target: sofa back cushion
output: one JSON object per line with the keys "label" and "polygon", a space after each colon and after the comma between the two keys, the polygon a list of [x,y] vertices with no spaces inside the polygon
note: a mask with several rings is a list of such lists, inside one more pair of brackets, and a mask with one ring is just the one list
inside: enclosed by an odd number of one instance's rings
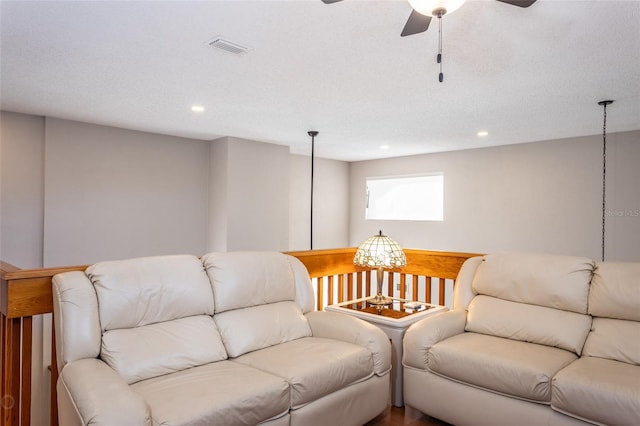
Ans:
{"label": "sofa back cushion", "polygon": [[587,315],[589,286],[594,266],[592,261],[587,258],[528,253],[499,253],[485,256],[482,263],[477,267],[472,283],[472,288],[476,296],[469,304],[466,330],[469,331],[561,348],[580,354],[591,325],[591,317]]}
{"label": "sofa back cushion", "polygon": [[585,314],[587,313],[589,293],[589,285],[594,271],[595,263],[587,258],[546,254],[509,252],[486,255],[478,267],[472,283],[472,287],[476,294],[482,294],[516,302],[542,306]]}
{"label": "sofa back cushion", "polygon": [[224,359],[227,355],[212,317],[214,309],[213,292],[201,262],[197,257],[188,255],[174,255],[143,258],[98,263],[85,270],[95,289],[102,333],[100,357],[129,383]]}
{"label": "sofa back cushion", "polygon": [[573,312],[534,305],[512,302],[489,296],[479,295],[474,298],[469,306],[466,329],[468,331],[561,348],[580,355],[591,325],[591,318],[587,315],[578,314]]}
{"label": "sofa back cushion", "polygon": [[634,365],[640,365],[640,322],[607,318],[594,317],[592,326],[584,347],[583,356],[590,356],[614,360]]}
{"label": "sofa back cushion", "polygon": [[211,283],[216,302],[214,319],[217,325],[229,356],[236,357],[248,352],[311,335],[311,330],[304,315],[305,309],[309,308],[309,294],[312,290],[307,273],[302,273],[300,268],[306,271],[296,258],[275,252],[231,252],[229,253],[208,253],[202,259]]}
{"label": "sofa back cushion", "polygon": [[592,281],[589,297],[589,313],[595,317],[603,317],[635,321],[640,321],[640,263],[624,262],[599,262],[596,267]]}
{"label": "sofa back cushion", "polygon": [[311,336],[311,331],[306,319],[298,305],[291,301],[283,301],[224,312],[215,316],[216,323],[224,342],[227,353],[231,357],[236,357],[246,353],[294,340],[303,337]]}
{"label": "sofa back cushion", "polygon": [[615,360],[634,365],[640,365],[640,342],[638,338],[640,334],[640,263],[620,262],[599,262],[597,266],[592,281],[589,299],[589,313],[594,316],[592,327],[586,342],[583,355]]}
{"label": "sofa back cushion", "polygon": [[295,289],[293,272],[289,266],[283,254],[275,252],[228,252],[224,253],[210,253],[203,256],[202,261],[212,286],[216,302],[215,310],[216,314],[232,310],[276,302],[295,299]]}
{"label": "sofa back cushion", "polygon": [[200,260],[196,256],[184,255],[173,255],[141,258],[97,263],[89,267],[85,272],[95,287],[98,300],[101,327],[103,331],[114,329],[130,328],[200,314],[213,314],[214,308],[213,295],[209,281]]}

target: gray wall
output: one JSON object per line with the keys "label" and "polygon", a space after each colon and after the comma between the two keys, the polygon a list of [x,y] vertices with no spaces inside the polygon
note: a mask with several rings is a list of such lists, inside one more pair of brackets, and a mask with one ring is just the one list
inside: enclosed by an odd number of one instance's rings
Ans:
{"label": "gray wall", "polygon": [[233,137],[225,137],[211,142],[213,155],[212,172],[215,176],[210,183],[210,214],[209,222],[215,231],[210,233],[209,248],[213,250],[231,251],[240,250],[271,250],[284,251],[288,250],[289,232],[289,150],[286,146],[262,143]]}
{"label": "gray wall", "polygon": [[150,255],[181,253],[202,254],[206,249],[208,169],[209,146],[207,142],[56,119],[47,117],[45,130],[44,266],[92,263],[98,261]]}
{"label": "gray wall", "polygon": [[1,180],[0,239],[1,259],[22,268],[89,263],[99,260],[164,253],[189,252],[202,254],[206,247],[208,142],[166,136],[2,111],[1,115],[0,176]]}
{"label": "gray wall", "polygon": [[[38,268],[43,266],[44,181],[44,118],[6,112],[1,112],[0,117],[0,260],[25,268]],[[50,374],[48,368],[50,364],[49,351],[41,350],[43,342],[50,342],[50,326],[44,327],[45,316],[39,315],[32,319],[32,332],[34,347],[32,354],[32,401],[44,401],[40,404],[32,404],[31,411],[32,424],[46,424],[49,417],[49,400],[46,396],[50,381]]]}
{"label": "gray wall", "polygon": [[44,179],[44,118],[6,112],[2,112],[0,118],[0,259],[23,268],[37,268],[43,266]]}
{"label": "gray wall", "polygon": [[[345,162],[320,158],[316,158],[314,164],[314,182],[313,249],[320,249],[344,247],[348,247],[349,225],[348,207],[349,203],[349,163]],[[290,231],[289,246],[290,250],[308,250],[310,246],[310,202],[311,180],[311,156],[291,155],[290,160],[291,179],[290,184],[290,208],[289,221]]]}
{"label": "gray wall", "polygon": [[[47,265],[85,263],[111,258],[182,252],[200,254],[212,250],[252,249],[303,250],[309,248],[309,209],[310,157],[288,154],[285,147],[225,137],[227,143],[198,141],[2,111],[0,226],[0,258],[25,268]],[[530,250],[600,257],[602,143],[600,135],[554,141],[353,163],[316,158],[314,229],[314,249],[353,246],[382,229],[406,247],[477,252],[508,250]],[[640,193],[639,189],[640,131],[608,134],[607,229],[606,260],[640,260]],[[398,175],[442,171],[445,175],[445,222],[364,221],[365,177]]]}
{"label": "gray wall", "polygon": [[228,193],[228,149],[229,145],[226,138],[221,138],[210,142],[210,158],[209,162],[210,166],[208,192],[208,229],[207,252],[212,251],[226,252],[228,248],[227,240],[228,228],[228,209],[227,205]]}
{"label": "gray wall", "polygon": [[[185,252],[202,254],[210,250],[258,249],[304,250],[309,248],[310,157],[287,154],[283,147],[232,138],[210,142],[185,139],[2,111],[0,138],[0,258],[23,269],[58,264],[77,264],[122,257]],[[314,202],[314,249],[353,246],[381,229],[406,247],[486,253],[501,250],[529,250],[600,257],[602,138],[595,136],[510,146],[354,163],[316,159]],[[640,131],[608,135],[607,222],[607,259],[640,261]],[[445,220],[441,222],[364,221],[365,177],[435,172],[445,173]],[[50,318],[34,317],[34,368],[33,401],[46,401],[31,408],[34,425],[46,422],[49,402],[43,396],[48,384]]]}
{"label": "gray wall", "polygon": [[[203,253],[216,250],[304,250],[309,249],[310,157],[290,154],[287,147],[228,137],[212,141],[200,141],[51,118],[47,118],[2,111],[2,120],[0,221],[1,259],[22,268],[91,263],[102,260],[169,253]],[[334,248],[348,246],[349,162],[315,158],[314,248]]]}
{"label": "gray wall", "polygon": [[[602,136],[593,136],[507,146],[353,163],[351,169],[350,245],[356,245],[380,229],[406,247],[441,250],[485,253],[506,250],[523,250],[586,256],[600,260],[602,200]],[[607,221],[606,260],[640,261],[640,192],[637,185],[640,180],[640,131],[608,134],[607,173],[607,208],[611,214]],[[366,221],[364,217],[365,207],[365,178],[370,177],[426,173],[443,171],[445,188],[445,221],[439,222]]]}
{"label": "gray wall", "polygon": [[[310,246],[310,157],[290,154],[287,146],[268,144],[232,137],[224,137],[211,142],[209,205],[209,235],[208,250],[214,251],[249,250],[308,250]],[[344,247],[348,244],[349,163],[316,157],[314,171],[314,249]]]}
{"label": "gray wall", "polygon": [[606,213],[606,241],[605,256],[607,260],[632,261],[640,261],[640,131],[607,135],[607,190]]}

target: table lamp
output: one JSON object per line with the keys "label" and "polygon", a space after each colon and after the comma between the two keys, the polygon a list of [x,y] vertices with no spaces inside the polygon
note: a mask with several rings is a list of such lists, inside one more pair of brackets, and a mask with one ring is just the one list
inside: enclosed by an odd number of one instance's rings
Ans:
{"label": "table lamp", "polygon": [[369,304],[379,307],[383,307],[392,303],[392,299],[384,296],[382,293],[382,285],[384,269],[390,269],[405,266],[407,262],[405,254],[402,248],[392,239],[384,235],[379,230],[379,234],[369,238],[359,245],[354,258],[353,263],[358,266],[376,268],[377,272],[377,295],[367,300]]}

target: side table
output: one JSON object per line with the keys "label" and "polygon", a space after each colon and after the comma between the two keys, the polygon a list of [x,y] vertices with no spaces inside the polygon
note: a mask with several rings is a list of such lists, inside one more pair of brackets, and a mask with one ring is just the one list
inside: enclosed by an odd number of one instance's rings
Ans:
{"label": "side table", "polygon": [[402,366],[403,348],[403,337],[406,330],[410,325],[425,317],[448,311],[448,307],[418,302],[410,302],[417,306],[411,309],[404,306],[410,300],[393,298],[393,303],[381,309],[374,306],[369,306],[366,302],[367,298],[363,298],[326,306],[325,311],[337,312],[357,317],[375,325],[385,332],[391,341],[392,351],[391,392],[393,406],[403,407],[403,370]]}

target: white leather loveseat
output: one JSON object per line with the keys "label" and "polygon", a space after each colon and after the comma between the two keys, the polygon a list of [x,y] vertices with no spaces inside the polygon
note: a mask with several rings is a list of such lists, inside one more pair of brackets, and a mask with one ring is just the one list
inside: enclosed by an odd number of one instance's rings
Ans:
{"label": "white leather loveseat", "polygon": [[640,263],[597,263],[587,258],[525,253],[499,253],[470,259],[463,265],[456,281],[453,310],[418,322],[407,330],[404,340],[404,403],[455,425],[564,425],[591,424],[631,426],[640,424]]}
{"label": "white leather loveseat", "polygon": [[314,295],[305,266],[294,257],[272,252],[207,253],[202,259],[188,255],[166,256],[97,263],[83,272],[70,272],[54,276],[54,312],[59,378],[57,385],[60,425],[257,425],[361,425],[386,409],[389,392],[390,344],[385,334],[374,326],[345,315],[314,311]]}

